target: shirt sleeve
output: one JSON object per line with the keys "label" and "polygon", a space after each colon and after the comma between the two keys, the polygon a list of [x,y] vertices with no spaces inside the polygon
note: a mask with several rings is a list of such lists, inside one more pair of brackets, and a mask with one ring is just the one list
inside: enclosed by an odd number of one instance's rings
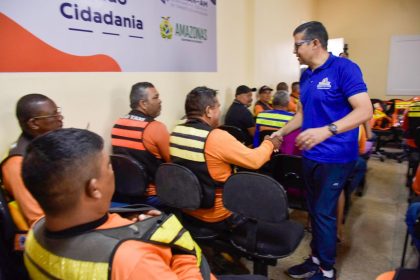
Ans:
{"label": "shirt sleeve", "polygon": [[342,65],[341,70],[342,70],[341,77],[341,86],[343,91],[347,98],[359,93],[367,92],[367,87],[363,79],[362,73],[358,65],[347,59],[342,61],[347,63]]}
{"label": "shirt sleeve", "polygon": [[206,151],[210,156],[218,158],[227,163],[237,165],[245,168],[254,169],[260,168],[263,164],[269,160],[273,150],[273,144],[267,140],[263,141],[259,147],[254,149],[248,148],[237,140],[227,132],[219,129],[215,129],[210,134],[206,143],[207,146]]}
{"label": "shirt sleeve", "polygon": [[144,143],[146,147],[151,153],[160,158],[165,162],[169,162],[170,160],[169,143],[169,139],[170,135],[165,125],[159,121],[151,122],[145,131],[144,138]]}
{"label": "shirt sleeve", "polygon": [[14,156],[6,160],[2,165],[2,169],[3,181],[6,189],[12,194],[14,198],[17,202],[25,218],[30,226],[38,219],[44,215],[43,211],[36,200],[35,200],[26,187],[21,176],[21,169],[23,158],[22,156]]}

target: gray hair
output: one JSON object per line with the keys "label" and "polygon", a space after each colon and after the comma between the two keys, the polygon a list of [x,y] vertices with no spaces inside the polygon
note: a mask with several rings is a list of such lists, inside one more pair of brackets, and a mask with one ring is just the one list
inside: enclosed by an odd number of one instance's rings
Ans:
{"label": "gray hair", "polygon": [[148,95],[146,90],[149,88],[154,88],[153,84],[149,82],[140,82],[133,85],[130,94],[130,105],[131,109],[135,109],[139,106],[138,105],[141,100],[148,100]]}
{"label": "gray hair", "polygon": [[276,92],[273,97],[272,103],[274,107],[279,106],[283,107],[287,107],[289,103],[290,98],[288,92],[283,90],[280,90]]}

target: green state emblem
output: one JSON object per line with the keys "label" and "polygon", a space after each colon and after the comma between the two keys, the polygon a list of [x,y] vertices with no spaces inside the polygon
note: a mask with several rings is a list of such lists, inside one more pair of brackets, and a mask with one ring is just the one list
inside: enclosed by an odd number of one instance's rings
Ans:
{"label": "green state emblem", "polygon": [[165,39],[172,39],[173,31],[173,27],[169,21],[169,18],[171,17],[162,17],[163,20],[162,21],[160,25],[160,33],[162,38]]}

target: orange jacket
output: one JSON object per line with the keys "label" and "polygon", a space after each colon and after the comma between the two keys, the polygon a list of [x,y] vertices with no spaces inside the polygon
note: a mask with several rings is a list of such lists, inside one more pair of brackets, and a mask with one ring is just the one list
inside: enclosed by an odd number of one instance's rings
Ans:
{"label": "orange jacket", "polygon": [[3,162],[1,167],[2,169],[3,183],[7,191],[11,194],[18,204],[21,211],[29,226],[39,218],[44,215],[43,211],[36,200],[35,200],[26,187],[21,176],[21,169],[23,158],[23,156],[17,155],[8,158],[5,162]]}

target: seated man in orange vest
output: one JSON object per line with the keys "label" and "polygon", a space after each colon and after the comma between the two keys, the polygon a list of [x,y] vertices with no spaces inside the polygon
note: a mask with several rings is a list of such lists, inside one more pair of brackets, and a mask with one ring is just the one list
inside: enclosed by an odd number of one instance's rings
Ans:
{"label": "seated man in orange vest", "polygon": [[198,246],[174,215],[167,215],[155,212],[153,217],[143,214],[131,220],[123,218],[117,214],[109,214],[108,210],[114,190],[114,176],[109,156],[105,151],[103,140],[99,135],[86,130],[70,128],[57,130],[39,137],[30,143],[22,165],[22,177],[29,190],[44,210],[45,216],[34,223],[25,244],[25,265],[32,279],[111,279],[115,280],[144,279],[216,279],[210,272]]}
{"label": "seated man in orange vest", "polygon": [[63,118],[59,107],[48,97],[41,94],[29,94],[20,98],[16,107],[16,115],[20,125],[22,132],[17,141],[11,146],[8,154],[1,164],[1,179],[5,188],[8,193],[15,201],[10,204],[11,208],[11,212],[17,227],[21,230],[27,230],[30,225],[36,220],[44,214],[39,205],[29,192],[22,181],[21,172],[21,167],[23,158],[26,152],[26,148],[32,139],[48,132],[62,127],[63,123]]}
{"label": "seated man in orange vest", "polygon": [[114,154],[123,154],[131,157],[143,165],[145,169],[150,183],[146,192],[147,197],[145,203],[156,206],[161,205],[156,196],[156,189],[154,183],[154,179],[157,168],[163,162],[167,162],[170,160],[169,151],[169,132],[164,124],[154,119],[160,115],[161,109],[161,101],[159,97],[159,93],[154,86],[154,85],[148,82],[142,82],[133,84],[130,95],[130,106],[132,110],[125,116],[117,120],[112,130],[112,148]]}
{"label": "seated man in orange vest", "polygon": [[203,196],[201,208],[193,211],[186,211],[190,216],[210,224],[216,229],[223,230],[242,220],[240,217],[234,217],[223,205],[222,199],[224,183],[232,173],[232,164],[248,169],[257,169],[270,159],[273,150],[278,148],[280,144],[280,138],[265,139],[258,148],[252,149],[245,146],[224,130],[218,129],[220,114],[220,104],[217,98],[215,90],[205,87],[197,87],[187,95],[185,105],[187,120],[185,124],[176,125],[170,137],[170,148],[171,160],[190,169],[198,178],[203,188]]}
{"label": "seated man in orange vest", "polygon": [[259,98],[254,107],[254,116],[257,117],[259,113],[260,113],[267,110],[272,110],[273,108],[271,104],[270,104],[272,96],[271,97],[271,92],[274,90],[269,87],[264,85],[258,90],[258,94]]}

